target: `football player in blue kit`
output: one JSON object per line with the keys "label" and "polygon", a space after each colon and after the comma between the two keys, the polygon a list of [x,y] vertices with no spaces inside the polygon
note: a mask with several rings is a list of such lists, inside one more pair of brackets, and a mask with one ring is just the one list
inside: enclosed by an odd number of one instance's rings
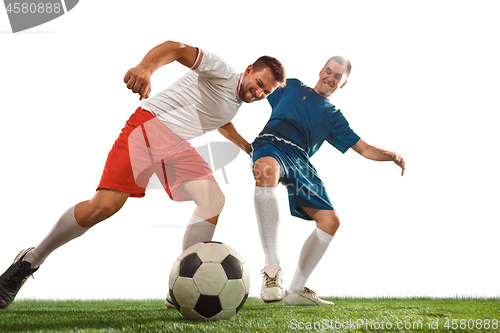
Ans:
{"label": "football player in blue kit", "polygon": [[[262,271],[264,277],[260,295],[265,302],[283,301],[284,305],[332,305],[333,303],[323,300],[304,285],[326,251],[339,226],[339,218],[331,203],[323,183],[309,159],[319,149],[325,140],[344,154],[350,147],[365,158],[377,161],[394,161],[401,169],[404,175],[405,163],[402,157],[395,152],[378,148],[365,142],[351,129],[347,120],[329,99],[332,94],[346,85],[351,68],[350,61],[337,55],[329,59],[320,73],[318,82],[314,88],[310,88],[297,79],[287,79],[286,87],[280,88],[267,97],[272,109],[271,117],[262,131],[252,144],[251,154],[256,185],[254,199],[259,232],[265,256],[265,266]],[[279,221],[278,203],[276,189],[279,182],[287,187],[291,215],[304,219],[316,221],[316,227],[303,245],[295,274],[288,289],[284,291],[282,285],[282,273],[278,252],[277,236]]]}

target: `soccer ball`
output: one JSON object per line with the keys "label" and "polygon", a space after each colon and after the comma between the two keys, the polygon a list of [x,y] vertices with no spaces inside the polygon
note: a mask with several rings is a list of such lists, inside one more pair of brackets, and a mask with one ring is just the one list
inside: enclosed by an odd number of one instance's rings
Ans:
{"label": "soccer ball", "polygon": [[169,292],[173,303],[185,318],[192,320],[211,320],[228,319],[234,316],[242,307],[248,296],[250,284],[249,272],[246,263],[239,253],[229,246],[219,242],[200,242],[185,250],[174,263],[169,278]]}

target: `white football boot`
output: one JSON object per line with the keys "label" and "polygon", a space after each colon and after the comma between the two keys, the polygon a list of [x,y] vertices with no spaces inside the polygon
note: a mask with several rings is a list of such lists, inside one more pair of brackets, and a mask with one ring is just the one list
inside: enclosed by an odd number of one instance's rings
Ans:
{"label": "white football boot", "polygon": [[165,303],[165,307],[166,309],[170,309],[175,308],[174,304],[171,298],[170,293],[167,293],[166,301]]}
{"label": "white football boot", "polygon": [[263,268],[261,272],[263,275],[263,281],[261,289],[261,297],[265,303],[281,301],[283,299],[284,293],[282,285],[283,276],[280,265],[268,265]]}
{"label": "white football boot", "polygon": [[309,306],[334,305],[334,303],[327,301],[323,300],[317,296],[315,292],[306,287],[305,286],[304,290],[297,294],[290,294],[286,290],[283,300],[283,304],[286,305]]}

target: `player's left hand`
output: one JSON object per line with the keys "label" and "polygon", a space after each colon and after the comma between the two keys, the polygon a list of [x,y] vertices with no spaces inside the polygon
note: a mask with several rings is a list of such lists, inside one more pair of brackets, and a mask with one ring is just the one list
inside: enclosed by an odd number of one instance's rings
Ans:
{"label": "player's left hand", "polygon": [[384,151],[383,154],[389,157],[395,163],[399,166],[400,166],[402,170],[401,175],[402,176],[404,175],[405,167],[405,162],[402,156],[392,151]]}

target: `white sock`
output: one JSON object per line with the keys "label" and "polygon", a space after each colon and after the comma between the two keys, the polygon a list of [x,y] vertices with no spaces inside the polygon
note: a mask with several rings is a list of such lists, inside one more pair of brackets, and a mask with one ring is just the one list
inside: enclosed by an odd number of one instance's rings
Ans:
{"label": "white sock", "polygon": [[315,228],[304,244],[301,251],[297,268],[289,289],[288,290],[289,294],[297,294],[303,290],[310,275],[319,262],[326,251],[333,237],[333,236],[317,228]]}
{"label": "white sock", "polygon": [[35,268],[41,265],[48,256],[56,249],[68,242],[84,234],[89,228],[82,227],[77,222],[74,216],[74,210],[75,206],[73,206],[64,213],[62,215],[45,238],[31,251],[24,257],[23,261],[27,261],[31,263],[31,267]]}
{"label": "white sock", "polygon": [[257,223],[262,246],[264,251],[265,259],[265,265],[279,265],[280,263],[278,251],[278,238],[279,214],[279,205],[277,195],[277,187],[261,187],[255,186],[254,201]]}
{"label": "white sock", "polygon": [[184,236],[182,247],[182,251],[183,253],[186,249],[199,242],[211,241],[215,231],[216,225],[202,218],[193,215],[190,220],[186,229]]}

